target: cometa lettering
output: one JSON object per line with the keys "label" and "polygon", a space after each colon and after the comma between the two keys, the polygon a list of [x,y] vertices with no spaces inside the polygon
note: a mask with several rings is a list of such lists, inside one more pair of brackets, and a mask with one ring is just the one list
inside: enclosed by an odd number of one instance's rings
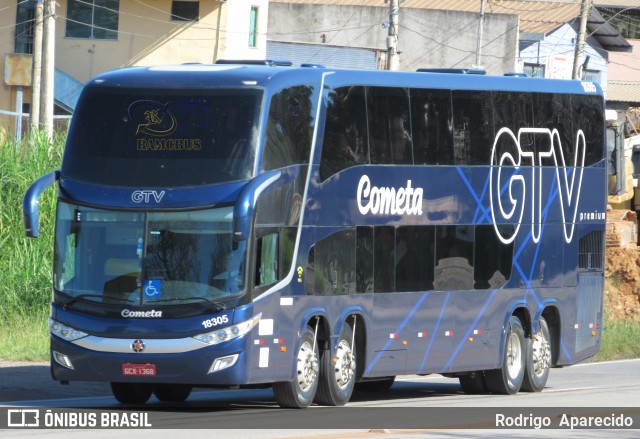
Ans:
{"label": "cometa lettering", "polygon": [[122,317],[129,318],[158,318],[162,317],[162,311],[153,310],[145,311],[133,311],[128,309],[124,309],[121,313]]}
{"label": "cometa lettering", "polygon": [[368,175],[363,175],[360,179],[357,189],[357,203],[360,214],[365,215],[370,213],[376,215],[422,215],[422,210],[423,188],[413,188],[411,180],[407,180],[406,187],[397,188],[372,186]]}

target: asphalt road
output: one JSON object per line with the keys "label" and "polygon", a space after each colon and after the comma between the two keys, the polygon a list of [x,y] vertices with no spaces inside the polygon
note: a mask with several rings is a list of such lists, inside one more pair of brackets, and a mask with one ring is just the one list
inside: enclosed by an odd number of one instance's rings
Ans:
{"label": "asphalt road", "polygon": [[[167,428],[162,437],[181,437],[176,429],[188,428],[189,437],[278,438],[303,437],[309,439],[316,436],[336,438],[359,437],[393,437],[412,438],[428,433],[441,437],[526,437],[554,433],[547,437],[602,437],[603,431],[594,430],[594,436],[584,430],[537,430],[533,424],[526,430],[495,430],[498,414],[504,414],[508,422],[535,422],[549,418],[555,425],[562,415],[569,419],[590,416],[610,418],[619,415],[634,422],[634,430],[615,430],[614,437],[638,437],[640,426],[640,359],[615,362],[591,363],[552,370],[547,386],[542,393],[520,393],[512,396],[492,395],[467,395],[461,392],[457,380],[447,379],[437,375],[424,377],[400,376],[390,391],[379,393],[356,392],[347,407],[337,408],[312,407],[306,410],[280,410],[275,403],[271,390],[196,390],[185,404],[178,406],[160,402],[153,398],[143,407],[130,407],[118,404],[112,396],[107,383],[73,383],[65,387],[51,380],[47,364],[20,364],[0,363],[0,408],[49,408],[54,411],[77,410],[88,412],[105,412],[126,417],[136,413],[147,413],[154,428]],[[10,437],[39,435],[54,432],[46,430],[10,430]],[[107,437],[107,432],[114,434],[132,432],[128,430],[92,430],[92,437]],[[136,430],[135,435],[142,438],[160,430]]]}

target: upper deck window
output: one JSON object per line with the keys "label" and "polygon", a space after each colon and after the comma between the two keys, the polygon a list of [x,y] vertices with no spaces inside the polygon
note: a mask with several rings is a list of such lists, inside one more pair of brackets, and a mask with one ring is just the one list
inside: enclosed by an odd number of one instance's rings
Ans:
{"label": "upper deck window", "polygon": [[89,88],[83,93],[70,128],[62,166],[62,176],[77,180],[119,186],[191,186],[249,179],[253,174],[259,109],[262,91],[256,90],[225,89],[207,90],[174,90],[99,88]]}
{"label": "upper deck window", "polygon": [[67,7],[66,37],[75,38],[100,39],[117,39],[119,15],[119,0],[69,0]]}
{"label": "upper deck window", "polygon": [[266,130],[265,146],[261,170],[266,171],[292,165],[308,163],[314,124],[314,117],[315,107],[313,97],[314,87],[301,85],[283,89],[272,96]]}
{"label": "upper deck window", "polygon": [[171,21],[199,21],[199,1],[173,1],[171,8]]}

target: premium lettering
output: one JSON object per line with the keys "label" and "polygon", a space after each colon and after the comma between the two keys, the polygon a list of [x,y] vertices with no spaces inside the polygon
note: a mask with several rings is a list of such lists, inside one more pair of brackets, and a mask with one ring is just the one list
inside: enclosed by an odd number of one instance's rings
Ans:
{"label": "premium lettering", "polygon": [[422,210],[423,188],[413,188],[411,184],[411,180],[407,180],[406,187],[396,188],[372,186],[368,175],[363,175],[358,183],[357,194],[357,200],[358,208],[361,214],[365,215],[369,213],[376,215],[422,215]]}

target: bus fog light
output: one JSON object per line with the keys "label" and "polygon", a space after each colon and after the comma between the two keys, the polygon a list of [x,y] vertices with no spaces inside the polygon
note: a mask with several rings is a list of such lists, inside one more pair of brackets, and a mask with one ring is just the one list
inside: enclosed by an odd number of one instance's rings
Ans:
{"label": "bus fog light", "polygon": [[55,362],[64,367],[69,369],[74,370],[74,368],[68,356],[65,355],[56,351],[52,351],[52,355]]}
{"label": "bus fog light", "polygon": [[211,367],[208,373],[213,373],[233,366],[237,361],[239,354],[234,354],[232,355],[218,358],[213,362]]}

